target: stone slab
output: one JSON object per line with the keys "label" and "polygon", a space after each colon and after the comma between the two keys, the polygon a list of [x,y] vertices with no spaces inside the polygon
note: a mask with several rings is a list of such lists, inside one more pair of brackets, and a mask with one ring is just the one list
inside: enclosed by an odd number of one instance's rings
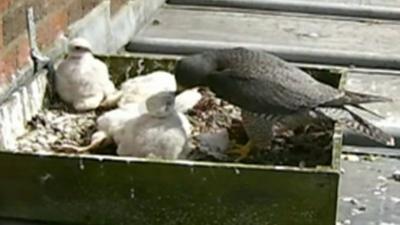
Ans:
{"label": "stone slab", "polygon": [[400,163],[399,159],[381,157],[373,161],[368,161],[364,160],[358,161],[350,161],[342,160],[341,164],[344,171],[341,177],[339,205],[339,215],[338,220],[340,224],[363,225],[391,225],[400,224],[400,182],[391,179],[393,172],[400,169]]}
{"label": "stone slab", "polygon": [[187,54],[207,49],[240,46],[252,48],[264,49],[281,57],[291,61],[347,65],[354,65],[370,67],[400,68],[400,45],[394,45],[400,39],[400,21],[379,21],[350,19],[313,15],[303,15],[290,13],[232,9],[226,8],[175,6],[164,6],[142,30],[135,36],[127,47],[128,51],[179,54]]}

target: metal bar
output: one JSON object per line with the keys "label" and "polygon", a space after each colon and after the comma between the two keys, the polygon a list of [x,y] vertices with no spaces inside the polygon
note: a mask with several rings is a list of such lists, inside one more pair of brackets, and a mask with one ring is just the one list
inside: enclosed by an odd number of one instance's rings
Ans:
{"label": "metal bar", "polygon": [[362,146],[344,146],[342,150],[342,153],[348,153],[360,155],[377,155],[387,157],[400,158],[400,150],[398,149],[388,148],[380,147],[374,146],[376,147]]}
{"label": "metal bar", "polygon": [[54,81],[55,71],[54,64],[50,58],[42,54],[39,49],[37,45],[36,38],[36,26],[34,20],[34,11],[32,7],[27,9],[26,19],[27,17],[27,25],[29,40],[30,48],[30,52],[31,58],[33,62],[33,75],[38,74],[38,71],[42,69],[47,69],[47,81],[48,79],[47,87],[49,98],[52,101],[55,95],[54,86],[55,79]]}
{"label": "metal bar", "polygon": [[37,51],[38,49],[36,41],[36,27],[34,19],[34,11],[32,7],[29,7],[27,10],[26,16],[27,20],[27,27],[28,31],[29,43],[31,50],[33,50]]}
{"label": "metal bar", "polygon": [[367,54],[356,52],[351,52],[337,51],[330,49],[314,49],[302,47],[269,45],[264,44],[242,43],[215,42],[196,40],[185,40],[142,37],[135,37],[126,47],[126,51],[137,52],[171,54],[191,54],[202,51],[213,49],[243,46],[250,48],[266,50],[286,60],[305,63],[314,63],[349,66],[353,65],[371,68],[377,68],[400,69],[400,56],[383,54]]}
{"label": "metal bar", "polygon": [[343,139],[343,144],[346,145],[360,146],[367,147],[385,147],[389,149],[393,149],[398,152],[398,155],[400,155],[400,144],[400,128],[395,129],[391,129],[387,127],[378,127],[381,129],[394,137],[396,142],[395,146],[391,148],[384,145],[371,140],[364,136],[358,133],[353,132],[349,130],[344,130]]}
{"label": "metal bar", "polygon": [[273,10],[310,13],[314,14],[333,15],[341,16],[358,17],[381,19],[388,19],[395,20],[400,19],[400,7],[387,6],[383,5],[365,5],[336,2],[329,2],[289,0],[169,0],[168,2],[172,4],[198,5],[243,8],[254,9]]}

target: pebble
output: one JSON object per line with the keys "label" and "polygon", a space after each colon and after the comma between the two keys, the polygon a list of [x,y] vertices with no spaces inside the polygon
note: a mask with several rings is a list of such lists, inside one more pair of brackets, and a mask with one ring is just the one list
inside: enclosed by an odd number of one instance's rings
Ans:
{"label": "pebble", "polygon": [[47,144],[48,140],[49,139],[44,138],[46,137],[40,136],[38,137],[37,138],[37,142],[42,145],[42,146]]}
{"label": "pebble", "polygon": [[400,182],[400,170],[395,170],[392,175],[392,178],[396,181]]}
{"label": "pebble", "polygon": [[58,137],[57,136],[53,134],[49,134],[47,137],[48,142],[51,143],[55,143],[53,142],[57,141]]}
{"label": "pebble", "polygon": [[358,162],[360,161],[360,157],[356,155],[347,154],[345,155],[340,156],[343,157],[341,158],[347,161],[354,162]]}
{"label": "pebble", "polygon": [[354,205],[358,205],[359,203],[359,202],[356,198],[352,197],[344,197],[341,199],[345,202],[348,202]]}
{"label": "pebble", "polygon": [[43,150],[43,146],[37,143],[33,143],[31,146],[32,151],[34,152]]}
{"label": "pebble", "polygon": [[378,176],[377,178],[379,181],[386,182],[388,179],[384,176]]}
{"label": "pebble", "polygon": [[400,204],[400,198],[394,197],[389,198],[392,199],[390,200],[396,204]]}
{"label": "pebble", "polygon": [[351,220],[347,219],[343,221],[343,225],[350,225],[351,224]]}

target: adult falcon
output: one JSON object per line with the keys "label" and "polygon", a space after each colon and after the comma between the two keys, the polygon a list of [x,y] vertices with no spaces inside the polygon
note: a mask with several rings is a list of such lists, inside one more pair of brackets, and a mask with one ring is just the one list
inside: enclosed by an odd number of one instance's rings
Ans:
{"label": "adult falcon", "polygon": [[391,101],[387,98],[341,90],[321,83],[305,72],[283,60],[264,51],[247,49],[241,48],[212,50],[182,58],[177,64],[175,73],[177,82],[180,87],[189,88],[196,86],[207,86],[219,97],[241,108],[244,127],[249,138],[249,142],[240,149],[241,159],[248,155],[251,148],[262,149],[269,149],[273,135],[273,129],[280,124],[293,127],[308,122],[306,118],[319,119],[326,119],[338,122],[378,142],[391,146],[395,144],[394,138],[362,118],[346,107],[353,106],[365,110],[359,104],[365,103]]}

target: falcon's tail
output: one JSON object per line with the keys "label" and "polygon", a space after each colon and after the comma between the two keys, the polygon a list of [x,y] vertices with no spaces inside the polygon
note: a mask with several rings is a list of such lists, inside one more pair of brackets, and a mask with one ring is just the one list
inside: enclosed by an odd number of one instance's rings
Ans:
{"label": "falcon's tail", "polygon": [[359,104],[369,103],[386,102],[391,102],[394,100],[393,99],[385,97],[374,95],[360,93],[348,91],[345,91],[344,95],[331,101],[324,103],[323,106],[330,107],[340,107],[344,105],[352,105],[356,107],[360,107]]}
{"label": "falcon's tail", "polygon": [[357,92],[345,91],[345,95],[344,100],[345,100],[345,104],[355,105],[356,104],[370,103],[383,102],[389,102],[393,101],[393,99],[385,97],[374,95],[358,93]]}
{"label": "falcon's tail", "polygon": [[328,107],[326,108],[317,108],[316,111],[323,114],[323,115],[328,117],[343,124],[347,127],[361,134],[362,134],[371,139],[388,146],[395,146],[395,141],[394,137],[386,133],[379,128],[357,115],[349,110],[342,108],[338,108]]}

